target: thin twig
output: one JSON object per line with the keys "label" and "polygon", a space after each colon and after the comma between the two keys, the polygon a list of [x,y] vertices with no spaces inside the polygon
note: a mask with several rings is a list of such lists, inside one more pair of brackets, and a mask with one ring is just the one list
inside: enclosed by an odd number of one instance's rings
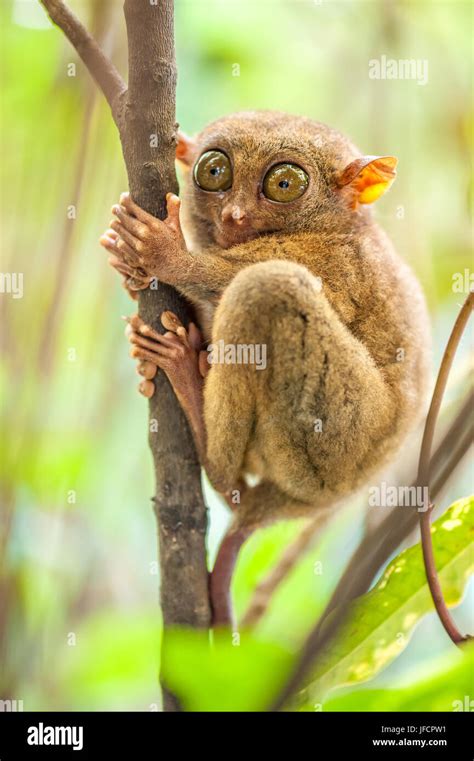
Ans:
{"label": "thin twig", "polygon": [[420,453],[417,481],[417,485],[424,487],[424,511],[421,515],[420,520],[421,541],[427,581],[437,613],[445,630],[455,644],[459,645],[468,638],[459,631],[449,611],[444,598],[436,567],[431,534],[431,514],[433,507],[430,499],[428,490],[430,479],[430,460],[432,444],[438,416],[449,375],[459,343],[468,321],[474,305],[474,293],[470,293],[463,304],[450,336],[443,356],[426,422]]}
{"label": "thin twig", "polygon": [[97,42],[82,24],[78,18],[62,0],[40,0],[47,12],[52,22],[60,28],[74,47],[102,91],[111,109],[114,119],[118,125],[119,115],[119,103],[120,97],[126,90],[126,85],[114,65],[101,49]]}
{"label": "thin twig", "polygon": [[434,482],[430,493],[435,497],[444,490],[447,483],[451,477],[454,471],[466,455],[473,443],[472,423],[469,428],[456,443],[455,447],[452,451],[450,456],[445,466],[439,476]]}
{"label": "thin twig", "polygon": [[474,427],[474,390],[469,390],[464,400],[462,400],[455,417],[448,430],[444,433],[441,441],[431,458],[430,465],[430,473],[433,481],[436,474],[449,458],[450,453],[455,449],[460,438],[464,432],[471,435],[471,440]]}

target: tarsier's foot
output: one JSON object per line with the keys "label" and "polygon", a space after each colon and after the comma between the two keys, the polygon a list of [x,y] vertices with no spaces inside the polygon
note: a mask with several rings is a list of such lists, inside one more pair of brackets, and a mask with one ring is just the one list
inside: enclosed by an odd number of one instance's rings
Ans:
{"label": "tarsier's foot", "polygon": [[153,378],[158,368],[165,372],[181,404],[185,410],[190,404],[194,404],[197,394],[201,395],[203,374],[200,369],[200,352],[202,341],[198,328],[191,322],[188,331],[171,311],[166,311],[161,316],[161,322],[167,331],[163,336],[148,325],[137,315],[127,318],[128,323],[126,333],[132,346],[131,356],[139,360],[137,370],[144,379],[139,386],[139,390],[145,397],[151,397],[154,392]]}

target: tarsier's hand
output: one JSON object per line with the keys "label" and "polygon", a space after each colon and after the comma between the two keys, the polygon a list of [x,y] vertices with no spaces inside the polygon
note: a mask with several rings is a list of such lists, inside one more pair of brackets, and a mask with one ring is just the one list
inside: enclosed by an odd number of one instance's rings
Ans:
{"label": "tarsier's hand", "polygon": [[112,211],[116,218],[111,221],[110,227],[100,239],[101,245],[108,250],[111,255],[108,261],[125,279],[125,286],[132,296],[134,292],[147,288],[151,281],[155,278],[171,285],[178,284],[181,276],[186,272],[188,255],[179,220],[180,199],[175,195],[170,193],[166,196],[168,216],[165,221],[161,221],[142,209],[133,201],[127,192],[120,196],[120,204],[112,206]]}

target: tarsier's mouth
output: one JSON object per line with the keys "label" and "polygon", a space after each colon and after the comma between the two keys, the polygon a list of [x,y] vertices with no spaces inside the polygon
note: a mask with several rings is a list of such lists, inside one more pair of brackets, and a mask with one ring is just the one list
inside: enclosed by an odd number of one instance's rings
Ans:
{"label": "tarsier's mouth", "polygon": [[236,245],[248,242],[257,238],[272,234],[274,230],[264,230],[260,231],[250,228],[242,229],[236,227],[230,230],[216,229],[214,233],[214,239],[219,246],[226,249]]}

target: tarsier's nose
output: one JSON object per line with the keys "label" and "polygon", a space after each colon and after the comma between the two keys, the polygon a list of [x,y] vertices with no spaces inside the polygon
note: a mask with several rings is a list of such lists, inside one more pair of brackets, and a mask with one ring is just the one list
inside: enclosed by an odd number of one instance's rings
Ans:
{"label": "tarsier's nose", "polygon": [[236,205],[228,205],[223,208],[221,215],[222,222],[232,222],[237,225],[241,226],[247,222],[247,217],[246,213],[240,206]]}

